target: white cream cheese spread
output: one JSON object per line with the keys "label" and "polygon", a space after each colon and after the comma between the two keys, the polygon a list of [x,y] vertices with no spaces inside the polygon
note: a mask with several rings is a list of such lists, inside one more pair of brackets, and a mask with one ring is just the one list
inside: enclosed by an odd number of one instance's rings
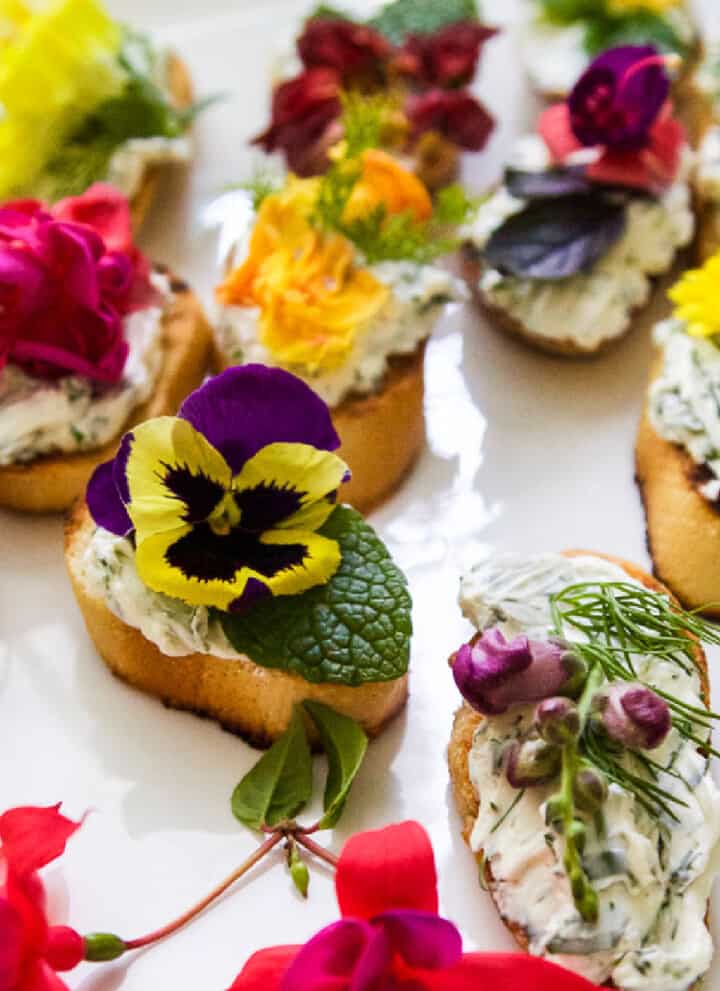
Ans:
{"label": "white cream cheese spread", "polygon": [[197,652],[229,659],[238,659],[242,657],[229,643],[219,623],[204,606],[190,606],[179,600],[149,589],[138,576],[135,564],[135,551],[131,541],[98,527],[94,532],[85,552],[82,568],[87,586],[91,594],[103,600],[109,609],[127,625],[137,629],[166,656],[181,657]]}
{"label": "white cream cheese spread", "polygon": [[159,303],[129,315],[124,322],[124,333],[129,345],[129,353],[121,381],[114,386],[102,386],[77,376],[66,376],[53,381],[35,378],[11,363],[0,371],[0,465],[29,462],[42,455],[61,452],[72,453],[97,449],[118,435],[134,409],[150,397],[162,367],[162,314],[171,294],[166,276],[153,272],[152,283],[161,296]]}
{"label": "white cream cheese spread", "polygon": [[[218,346],[228,363],[255,362],[281,366],[304,380],[331,407],[335,407],[351,395],[368,395],[380,388],[391,358],[410,355],[429,337],[443,304],[464,300],[466,293],[463,284],[447,271],[434,265],[423,265],[408,261],[385,261],[367,267],[368,271],[391,292],[379,315],[357,335],[352,352],[339,368],[315,371],[304,365],[280,363],[260,340],[260,310],[254,307],[220,306],[215,323]],[[256,215],[250,206],[248,194],[238,193],[223,199],[227,213],[221,238],[221,262],[226,267],[243,264]]]}
{"label": "white cream cheese spread", "polygon": [[715,476],[698,488],[711,502],[720,498],[720,350],[710,339],[693,337],[687,334],[685,325],[681,320],[669,319],[657,325],[654,332],[655,343],[662,349],[662,368],[658,377],[652,382],[649,393],[648,412],[651,423],[656,432],[665,439],[683,447],[695,463],[705,466]]}
{"label": "white cream cheese spread", "polygon": [[[626,232],[588,272],[557,281],[531,280],[505,275],[494,269],[484,271],[479,286],[489,303],[501,309],[532,333],[553,340],[571,340],[582,350],[593,351],[605,342],[620,336],[629,326],[633,310],[647,303],[651,293],[652,278],[669,270],[678,249],[690,242],[695,229],[687,177],[693,156],[688,152],[680,176],[658,200],[636,197],[626,207]],[[481,206],[477,218],[465,231],[467,240],[481,252],[493,232],[510,216],[523,208],[524,201],[511,197],[503,187]],[[521,168],[541,170],[550,164],[547,149],[539,135],[521,139],[511,164]]]}
{"label": "white cream cheese spread", "polygon": [[[584,924],[575,906],[562,864],[563,838],[545,825],[544,804],[558,785],[530,787],[522,794],[511,787],[496,758],[504,743],[530,727],[533,706],[515,706],[503,715],[484,719],[475,736],[469,757],[469,773],[481,804],[470,842],[474,851],[483,851],[494,880],[493,892],[502,917],[520,926],[527,935],[530,951],[580,973],[598,984],[612,981],[617,987],[650,991],[686,991],[709,967],[714,950],[705,922],[706,905],[719,864],[720,798],[705,758],[673,729],[651,757],[672,773],[660,772],[657,784],[684,802],[678,819],[651,818],[631,793],[612,783],[604,808],[605,834],[590,828],[582,863],[599,897],[599,922]],[[480,629],[498,623],[507,637],[521,633],[537,638],[546,637],[552,628],[548,596],[578,582],[632,581],[620,567],[593,556],[570,558],[553,554],[529,556],[499,554],[473,569],[462,581],[460,600],[464,614]],[[668,661],[633,655],[639,679],[693,706],[702,706],[699,677]]]}

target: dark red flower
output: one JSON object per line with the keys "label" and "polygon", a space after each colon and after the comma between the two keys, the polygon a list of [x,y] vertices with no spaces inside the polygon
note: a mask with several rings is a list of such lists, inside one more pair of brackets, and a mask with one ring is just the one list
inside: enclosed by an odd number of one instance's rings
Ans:
{"label": "dark red flower", "polygon": [[370,27],[347,20],[321,17],[309,19],[297,43],[298,52],[306,69],[323,68],[333,68],[341,77],[343,84],[364,80],[372,80],[382,76],[382,68],[391,55],[392,47],[382,35]]}
{"label": "dark red flower", "polygon": [[267,130],[252,140],[269,153],[277,151],[284,153],[290,169],[301,177],[324,173],[327,166],[327,151],[341,136],[340,75],[332,68],[312,68],[295,78],[277,86],[273,95],[271,124]]}
{"label": "dark red flower", "polygon": [[468,91],[447,91],[439,89],[434,89],[423,94],[410,97],[405,108],[415,137],[427,131],[436,131],[461,148],[472,151],[479,151],[484,147],[494,127],[494,119],[482,105]]}
{"label": "dark red flower", "polygon": [[395,63],[399,71],[424,86],[446,88],[462,87],[470,83],[474,77],[482,45],[491,37],[497,33],[495,29],[489,28],[472,21],[460,21],[448,25],[432,34],[410,34],[397,55]]}
{"label": "dark red flower", "polygon": [[55,972],[73,969],[84,957],[84,940],[78,933],[66,926],[50,926],[46,917],[44,888],[37,871],[61,855],[68,840],[81,825],[59,814],[59,805],[50,808],[22,807],[7,811],[0,818],[0,991],[65,991],[66,987]]}
{"label": "dark red flower", "polygon": [[281,946],[262,950],[250,958],[229,991],[391,991],[477,991],[480,987],[513,991],[592,991],[593,986],[581,977],[545,961],[521,954],[462,954],[460,936],[453,924],[437,915],[437,887],[434,857],[427,834],[418,823],[410,822],[356,835],[346,843],[337,866],[336,889],[343,919],[321,931],[304,946]]}

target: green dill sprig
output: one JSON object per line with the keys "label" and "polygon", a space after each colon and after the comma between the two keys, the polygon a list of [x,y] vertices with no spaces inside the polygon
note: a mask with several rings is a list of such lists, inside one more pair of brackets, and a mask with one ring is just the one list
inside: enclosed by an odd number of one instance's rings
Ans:
{"label": "green dill sprig", "polygon": [[269,172],[263,169],[257,169],[248,179],[238,183],[231,184],[227,189],[232,190],[242,190],[250,194],[253,209],[257,212],[266,198],[279,191],[282,186],[282,177]]}

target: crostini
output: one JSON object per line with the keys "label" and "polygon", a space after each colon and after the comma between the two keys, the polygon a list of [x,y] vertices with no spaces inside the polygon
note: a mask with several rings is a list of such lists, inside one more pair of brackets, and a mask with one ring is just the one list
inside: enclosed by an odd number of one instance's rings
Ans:
{"label": "crostini", "polygon": [[548,108],[540,117],[537,134],[522,139],[499,189],[483,203],[465,233],[464,264],[466,277],[480,308],[493,324],[546,352],[572,356],[592,356],[619,339],[630,328],[634,315],[649,302],[654,278],[669,270],[679,249],[690,242],[694,229],[689,180],[692,157],[682,126],[673,114],[664,59],[650,47],[629,46],[610,50],[597,58],[578,80],[567,101]]}
{"label": "crostini", "polygon": [[0,208],[0,252],[4,267],[3,321],[0,330],[0,506],[28,512],[65,511],[82,492],[95,467],[112,455],[122,434],[139,419],[175,412],[183,398],[201,382],[211,358],[212,335],[198,302],[186,284],[161,267],[152,267],[133,243],[129,202],[112,187],[96,184],[81,196],[64,199],[51,208],[33,200],[9,203]]}
{"label": "crostini", "polygon": [[360,150],[353,131],[350,142],[338,146],[332,167],[321,177],[302,179],[291,176],[274,192],[262,188],[252,204],[250,194],[239,191],[220,201],[224,230],[225,277],[217,292],[220,309],[215,321],[219,367],[250,361],[279,366],[304,379],[330,407],[352,478],[345,491],[346,500],[365,512],[391,494],[416,461],[424,443],[423,388],[424,346],[446,302],[464,297],[462,282],[431,262],[453,244],[443,226],[468,205],[460,187],[447,187],[433,204],[423,184],[391,155],[372,146]]}
{"label": "crostini", "polygon": [[342,106],[344,92],[356,92],[381,101],[384,107],[381,147],[403,156],[430,190],[435,190],[452,182],[457,176],[461,151],[482,151],[494,127],[493,119],[469,88],[475,77],[482,45],[497,32],[481,24],[472,3],[438,3],[433,0],[394,0],[369,20],[361,21],[339,10],[322,9],[307,19],[295,45],[302,71],[295,77],[279,82],[273,91],[271,123],[253,142],[269,153],[280,152],[295,175],[306,177],[323,173],[330,164],[329,151],[343,135]]}
{"label": "crostini", "polygon": [[0,125],[0,199],[30,196],[53,202],[61,198],[82,193],[95,181],[111,182],[131,200],[134,223],[139,226],[155,193],[164,165],[189,162],[192,152],[187,132],[194,113],[191,81],[185,64],[174,53],[157,49],[149,38],[114,22],[98,0],[62,0],[28,8],[24,3],[8,4],[2,12],[6,29],[0,47],[0,102],[4,110]]}
{"label": "crostini", "polygon": [[183,403],[178,416],[148,420],[124,436],[114,460],[97,469],[87,489],[87,501],[78,504],[68,519],[65,546],[68,571],[89,633],[107,666],[121,678],[170,705],[209,716],[258,745],[268,745],[286,730],[296,702],[318,700],[359,722],[373,736],[402,708],[406,700],[411,626],[408,585],[380,540],[357,512],[336,502],[349,469],[335,452],[340,443],[325,405],[301,380],[280,369],[247,365],[229,369],[207,382]]}
{"label": "crostini", "polygon": [[720,461],[720,411],[716,399],[720,392],[720,350],[717,343],[720,332],[720,254],[714,255],[701,269],[688,271],[669,293],[676,308],[672,317],[656,326],[654,335],[658,353],[653,365],[647,400],[639,429],[636,447],[636,475],[646,514],[647,538],[656,573],[687,608],[703,608],[709,615],[720,616]]}
{"label": "crostini", "polygon": [[499,554],[472,569],[461,582],[461,609],[478,631],[451,659],[454,677],[465,702],[456,715],[449,752],[450,773],[465,837],[481,866],[481,875],[506,926],[525,950],[584,975],[595,984],[622,989],[688,991],[708,969],[714,952],[705,914],[720,852],[720,795],[711,775],[707,743],[711,727],[707,663],[698,638],[719,643],[717,629],[679,608],[665,588],[631,563],[588,552],[537,555]]}
{"label": "crostini", "polygon": [[650,44],[665,52],[680,55],[683,61],[682,68],[676,75],[675,96],[681,101],[700,46],[689,3],[683,0],[550,0],[529,0],[530,16],[522,32],[521,51],[524,64],[534,89],[549,102],[566,98],[578,77],[598,54],[610,48],[630,44]]}

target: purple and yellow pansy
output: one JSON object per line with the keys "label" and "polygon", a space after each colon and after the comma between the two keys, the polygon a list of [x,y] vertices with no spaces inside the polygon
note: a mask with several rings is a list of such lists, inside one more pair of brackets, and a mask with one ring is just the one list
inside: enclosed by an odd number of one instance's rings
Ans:
{"label": "purple and yellow pansy", "polygon": [[137,574],[148,587],[193,605],[212,606],[224,611],[241,611],[267,595],[293,595],[327,582],[340,565],[339,545],[318,532],[333,511],[340,485],[349,477],[348,467],[334,451],[340,446],[325,403],[302,381],[284,370],[257,365],[230,368],[209,381],[186,399],[177,417],[161,417],[142,423],[124,436],[115,459],[98,467],[89,483],[86,500],[95,523],[111,532],[134,538]]}

